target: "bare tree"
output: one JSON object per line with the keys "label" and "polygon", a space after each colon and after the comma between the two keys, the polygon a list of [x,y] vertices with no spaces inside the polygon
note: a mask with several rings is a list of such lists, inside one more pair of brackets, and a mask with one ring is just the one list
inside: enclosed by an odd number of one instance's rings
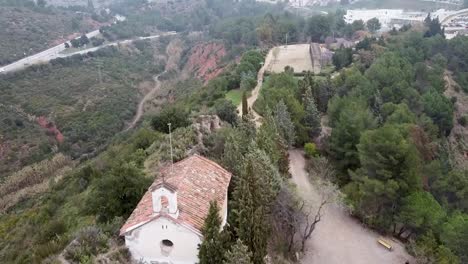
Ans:
{"label": "bare tree", "polygon": [[310,216],[312,212],[312,210],[305,214],[305,225],[303,229],[303,233],[301,233],[301,250],[303,253],[305,246],[305,242],[310,238],[312,234],[315,229],[317,223],[321,222],[322,212],[323,206],[327,203],[323,201],[322,201],[312,221],[311,220]]}
{"label": "bare tree", "polygon": [[272,208],[273,226],[275,236],[280,243],[285,243],[287,254],[293,254],[296,250],[295,246],[296,236],[301,228],[301,222],[304,217],[302,209],[304,202],[300,200],[294,192],[293,188],[285,184],[283,184],[278,194],[275,202]]}
{"label": "bare tree", "polygon": [[320,157],[312,160],[309,166],[309,176],[312,182],[312,184],[317,190],[318,197],[310,201],[308,201],[309,205],[304,202],[300,209],[303,213],[301,236],[301,251],[304,251],[306,241],[311,237],[317,225],[322,219],[326,205],[333,203],[337,203],[341,201],[342,196],[338,188],[332,181],[335,177],[336,173],[333,167],[326,158]]}
{"label": "bare tree", "polygon": [[331,203],[337,203],[342,198],[338,188],[329,180],[335,178],[335,172],[332,165],[324,158],[315,158],[309,166],[310,176],[313,185],[317,190],[317,196],[311,195],[311,199],[306,201],[300,198],[295,192],[294,187],[284,184],[282,185],[280,190],[272,207],[272,225],[274,237],[272,238],[278,243],[277,245],[285,249],[285,253],[292,257],[296,251],[304,251],[306,242],[312,235],[317,225],[322,219],[326,206]]}

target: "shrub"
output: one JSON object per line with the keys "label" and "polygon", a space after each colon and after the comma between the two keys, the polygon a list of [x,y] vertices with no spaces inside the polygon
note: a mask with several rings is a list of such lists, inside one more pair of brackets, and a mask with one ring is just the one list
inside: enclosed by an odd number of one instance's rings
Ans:
{"label": "shrub", "polygon": [[58,236],[61,235],[66,232],[66,227],[64,223],[62,221],[58,220],[53,220],[49,222],[40,230],[38,234],[38,238],[36,239],[41,243],[45,243],[52,240]]}
{"label": "shrub", "polygon": [[101,222],[106,222],[118,216],[128,217],[143,195],[150,184],[151,179],[145,177],[142,171],[132,163],[124,163],[122,164],[118,164],[97,180],[92,191],[87,198],[87,208],[89,213],[97,215],[98,221]]}
{"label": "shrub", "polygon": [[138,132],[137,131],[133,137],[133,144],[135,147],[135,149],[145,149],[149,147],[158,137],[157,133],[146,128],[142,128]]}
{"label": "shrub", "polygon": [[310,158],[313,157],[317,157],[319,154],[316,145],[313,143],[306,143],[304,146],[304,150],[306,154],[306,156]]}
{"label": "shrub", "polygon": [[459,124],[465,127],[468,123],[468,117],[466,116],[464,116],[458,119]]}
{"label": "shrub", "polygon": [[157,131],[165,133],[169,133],[168,123],[171,123],[171,128],[174,132],[174,130],[180,127],[185,127],[190,125],[189,114],[186,110],[180,107],[172,106],[164,108],[158,115],[152,118],[151,124],[153,128]]}
{"label": "shrub", "polygon": [[95,227],[87,227],[78,232],[75,240],[64,250],[64,257],[69,260],[73,263],[91,263],[92,257],[102,252],[107,249],[107,238],[105,234],[99,228]]}
{"label": "shrub", "polygon": [[236,123],[238,115],[237,114],[237,107],[231,102],[224,99],[216,102],[215,106],[215,110],[216,114],[220,117],[220,119],[234,125]]}

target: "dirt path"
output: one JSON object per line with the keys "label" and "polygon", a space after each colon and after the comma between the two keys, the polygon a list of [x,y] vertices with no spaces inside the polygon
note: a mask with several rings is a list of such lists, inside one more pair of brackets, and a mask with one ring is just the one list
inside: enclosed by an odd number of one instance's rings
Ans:
{"label": "dirt path", "polygon": [[[251,93],[251,95],[248,99],[247,98],[249,111],[254,115],[254,120],[257,126],[260,126],[261,122],[261,116],[253,110],[253,105],[257,99],[260,93],[261,88],[263,84],[264,76],[265,71],[267,70],[271,63],[272,57],[273,59],[272,50],[270,50],[267,55],[264,63],[257,75],[257,84]],[[242,102],[237,108],[239,115],[242,115]]]}
{"label": "dirt path", "polygon": [[160,89],[161,83],[159,79],[159,78],[164,72],[158,75],[157,75],[153,78],[155,82],[155,84],[152,90],[145,95],[140,102],[137,109],[137,112],[132,122],[127,128],[125,131],[127,131],[135,127],[135,126],[140,120],[144,112],[144,108],[145,104],[148,100],[152,98],[156,91]]}
{"label": "dirt path", "polygon": [[[362,226],[358,221],[354,219],[342,208],[336,205],[330,204],[325,208],[321,223],[319,222],[310,240],[307,241],[305,254],[300,262],[306,264],[312,263],[317,264],[340,264],[344,263],[353,264],[373,264],[377,263],[386,264],[404,264],[407,260],[413,263],[411,258],[405,251],[403,246],[399,242],[391,241],[395,249],[391,252],[377,244],[378,234]],[[306,162],[302,152],[298,150],[290,150],[290,167],[293,182],[297,185],[299,193],[309,204],[314,204],[314,201],[318,201],[318,193],[309,181],[308,174],[305,169]]]}

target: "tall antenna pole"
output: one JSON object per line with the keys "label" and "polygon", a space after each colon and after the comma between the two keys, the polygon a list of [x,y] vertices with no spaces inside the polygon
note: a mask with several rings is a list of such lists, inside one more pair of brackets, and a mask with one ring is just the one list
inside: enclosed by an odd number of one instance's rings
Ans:
{"label": "tall antenna pole", "polygon": [[171,174],[173,170],[173,155],[172,140],[171,124],[172,123],[168,123],[169,131],[170,147],[171,163]]}
{"label": "tall antenna pole", "polygon": [[99,81],[99,82],[102,87],[102,75],[101,70],[101,66],[99,63],[98,67]]}

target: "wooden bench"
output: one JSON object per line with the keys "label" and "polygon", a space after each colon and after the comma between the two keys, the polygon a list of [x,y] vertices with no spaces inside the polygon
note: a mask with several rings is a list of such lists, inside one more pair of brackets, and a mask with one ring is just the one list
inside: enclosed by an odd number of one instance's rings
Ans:
{"label": "wooden bench", "polygon": [[386,240],[382,238],[379,238],[377,241],[377,242],[388,250],[391,251],[393,250],[393,246]]}

